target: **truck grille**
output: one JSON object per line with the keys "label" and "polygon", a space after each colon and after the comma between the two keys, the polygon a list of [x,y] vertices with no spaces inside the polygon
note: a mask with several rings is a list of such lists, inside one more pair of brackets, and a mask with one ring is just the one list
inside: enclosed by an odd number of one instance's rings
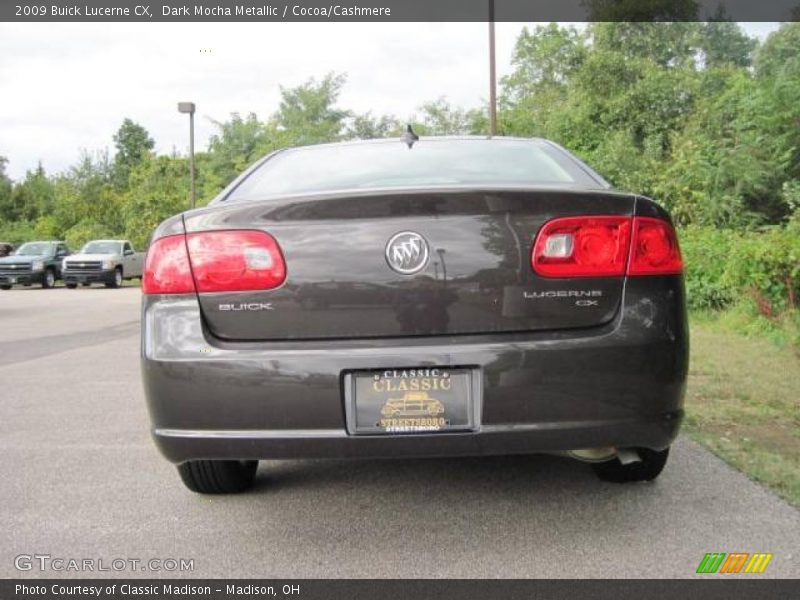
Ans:
{"label": "truck grille", "polygon": [[20,274],[27,274],[31,272],[31,267],[30,263],[14,263],[8,264],[0,265],[0,275],[7,276],[12,276]]}
{"label": "truck grille", "polygon": [[79,261],[77,262],[67,262],[64,271],[71,273],[90,273],[97,272],[102,270],[102,261]]}

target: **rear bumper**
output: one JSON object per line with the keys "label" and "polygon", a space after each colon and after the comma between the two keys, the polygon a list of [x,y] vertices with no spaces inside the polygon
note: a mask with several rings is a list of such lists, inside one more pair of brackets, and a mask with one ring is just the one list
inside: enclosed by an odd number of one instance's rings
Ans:
{"label": "rear bumper", "polygon": [[667,447],[676,436],[683,416],[683,410],[662,414],[654,420],[606,421],[591,421],[580,423],[550,423],[519,425],[484,425],[477,432],[391,436],[382,435],[352,436],[342,429],[324,430],[301,430],[233,431],[155,429],[154,434],[157,445],[166,458],[174,462],[200,458],[231,459],[365,458],[431,457],[497,455],[557,452],[585,448],[615,447],[648,447],[660,449]]}
{"label": "rear bumper", "polygon": [[[669,445],[679,430],[688,361],[688,339],[681,277],[637,278],[627,284],[624,303],[615,319],[604,326],[581,330],[516,334],[311,342],[226,343],[213,339],[204,329],[195,296],[144,297],[143,307],[142,364],[145,389],[157,445],[166,458],[176,463],[191,459],[262,458],[445,456],[553,452],[602,446],[663,448]],[[477,431],[441,434],[381,435],[349,435],[346,427],[343,376],[349,370],[425,366],[464,366],[477,366],[481,373],[481,407]]]}
{"label": "rear bumper", "polygon": [[104,271],[76,273],[75,272],[63,271],[62,276],[65,283],[113,283],[115,274],[114,269],[109,271]]}

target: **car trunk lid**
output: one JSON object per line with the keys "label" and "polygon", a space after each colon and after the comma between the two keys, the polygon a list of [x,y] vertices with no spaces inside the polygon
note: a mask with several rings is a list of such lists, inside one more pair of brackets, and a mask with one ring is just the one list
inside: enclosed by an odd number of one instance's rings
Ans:
{"label": "car trunk lid", "polygon": [[287,276],[282,286],[272,290],[200,293],[199,298],[205,323],[212,334],[226,340],[282,340],[372,338],[535,331],[595,326],[611,321],[619,307],[625,277],[550,278],[537,275],[531,267],[531,247],[542,224],[557,217],[584,215],[633,215],[635,197],[606,191],[541,189],[437,190],[342,193],[243,203],[220,204],[185,214],[186,233],[230,229],[253,229],[267,232],[277,241],[285,259]]}

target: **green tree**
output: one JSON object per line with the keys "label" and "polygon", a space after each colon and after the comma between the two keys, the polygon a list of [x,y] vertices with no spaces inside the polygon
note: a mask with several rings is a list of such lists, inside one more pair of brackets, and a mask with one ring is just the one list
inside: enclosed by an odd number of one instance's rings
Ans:
{"label": "green tree", "polygon": [[564,28],[552,23],[546,26],[537,26],[533,31],[524,28],[516,43],[512,56],[513,73],[502,79],[499,100],[499,130],[505,133],[520,135],[547,136],[553,134],[563,113],[562,108],[567,96],[569,85],[573,77],[586,59],[588,52],[586,36],[572,27]]}
{"label": "green tree", "polygon": [[153,150],[155,143],[145,128],[127,117],[113,136],[116,152],[113,170],[113,180],[117,189],[124,189],[128,183],[128,178],[132,169],[141,162]]}
{"label": "green tree", "polygon": [[6,157],[0,155],[0,220],[7,221],[11,221],[16,219],[16,214],[12,202],[13,182],[7,174],[6,169],[8,162]]}
{"label": "green tree", "polygon": [[700,38],[700,24],[695,22],[597,22],[588,27],[595,46],[598,50],[608,50],[618,52],[630,59],[646,58],[663,67],[674,67],[689,66],[694,63],[697,48]]}
{"label": "green tree", "polygon": [[434,101],[423,104],[420,108],[422,115],[422,126],[418,132],[428,135],[465,135],[483,132],[474,131],[473,125],[476,121],[476,116],[470,111],[451,105],[443,96]]}
{"label": "green tree", "polygon": [[727,65],[742,67],[749,67],[752,62],[752,54],[757,44],[756,40],[748,37],[738,24],[727,20],[722,12],[718,12],[716,18],[702,25],[700,34],[699,44],[703,54],[703,60],[705,68],[712,68]]}
{"label": "green tree", "polygon": [[[277,147],[275,134],[263,123],[259,121],[256,114],[252,113],[243,118],[237,113],[233,113],[228,121],[212,121],[218,131],[210,139],[207,166],[211,176],[215,179],[219,187],[226,185],[256,160]],[[206,170],[198,167],[198,175]]]}
{"label": "green tree", "polygon": [[276,129],[284,132],[284,139],[291,145],[303,145],[336,141],[340,139],[344,133],[345,121],[350,115],[349,111],[338,109],[335,105],[346,79],[345,75],[329,73],[318,83],[313,77],[303,84],[294,88],[281,88],[281,99],[279,109],[273,119]]}
{"label": "green tree", "polygon": [[783,23],[778,30],[770,34],[762,45],[756,50],[754,62],[757,76],[761,78],[771,78],[781,76],[784,72],[797,73],[800,60],[800,53],[798,49],[800,45],[800,22]]}
{"label": "green tree", "polygon": [[584,61],[587,53],[586,36],[573,27],[562,27],[555,23],[551,23],[545,26],[536,26],[533,31],[524,27],[515,44],[511,61],[513,72],[502,81],[505,92],[509,98],[518,100],[534,94],[545,86],[564,86],[569,78]]}
{"label": "green tree", "polygon": [[145,247],[154,228],[163,220],[187,209],[189,196],[188,161],[183,158],[171,156],[154,156],[146,158],[133,169],[130,178],[130,186],[125,199],[123,213],[125,228],[125,237],[129,239],[138,247]]}
{"label": "green tree", "polygon": [[52,209],[54,198],[54,189],[51,181],[46,174],[43,166],[40,161],[36,169],[27,171],[24,179],[13,187],[8,208],[8,213],[12,220],[21,220],[34,221],[41,215],[47,214]]}
{"label": "green tree", "polygon": [[[72,165],[67,171],[53,178],[54,193],[53,214],[60,234],[68,230],[77,223],[86,220],[107,224],[111,230],[108,235],[118,233],[120,215],[118,198],[122,192],[111,194],[112,188],[111,179],[114,166],[109,160],[107,153],[101,152],[94,155],[84,152],[76,164]],[[115,201],[108,201],[113,197]]]}
{"label": "green tree", "polygon": [[761,224],[779,222],[791,211],[782,194],[782,183],[791,177],[793,155],[791,132],[785,127],[794,109],[782,103],[792,101],[775,93],[775,82],[756,82],[745,69],[727,73],[723,87],[716,83],[714,93],[701,99],[683,131],[674,137],[674,153],[658,173],[657,193],[681,223],[691,222],[726,227],[746,227]]}
{"label": "green tree", "polygon": [[402,125],[394,116],[388,115],[374,116],[369,110],[367,113],[354,115],[347,127],[346,136],[349,139],[376,139],[401,135],[403,129]]}

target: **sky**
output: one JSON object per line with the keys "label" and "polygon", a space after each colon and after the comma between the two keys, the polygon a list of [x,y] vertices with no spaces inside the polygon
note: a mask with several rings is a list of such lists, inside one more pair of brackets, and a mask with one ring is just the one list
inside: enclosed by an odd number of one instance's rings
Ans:
{"label": "sky", "polygon": [[[467,108],[477,107],[488,98],[487,23],[160,23],[104,24],[0,23],[0,155],[8,159],[7,173],[17,180],[41,160],[48,173],[63,171],[78,160],[82,151],[113,150],[112,137],[124,118],[130,118],[146,127],[156,142],[156,152],[188,152],[188,118],[176,111],[177,101],[196,102],[196,148],[203,150],[215,129],[212,120],[226,120],[232,112],[254,113],[265,119],[278,108],[280,86],[292,87],[329,72],[346,73],[348,78],[337,105],[359,113],[392,114],[403,120],[414,114],[423,103],[445,96],[451,103]],[[514,43],[525,23],[497,23],[497,76],[509,73]],[[748,34],[761,38],[778,27],[776,23],[745,24]]]}

